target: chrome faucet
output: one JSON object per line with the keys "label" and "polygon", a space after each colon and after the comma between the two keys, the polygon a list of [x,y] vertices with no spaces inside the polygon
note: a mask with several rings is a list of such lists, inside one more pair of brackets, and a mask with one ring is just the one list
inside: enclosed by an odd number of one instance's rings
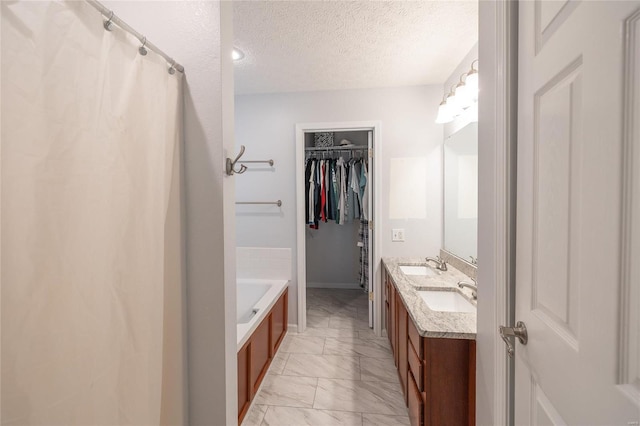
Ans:
{"label": "chrome faucet", "polygon": [[440,256],[436,256],[436,258],[431,257],[427,257],[426,260],[427,264],[430,260],[436,264],[436,269],[440,270],[441,271],[447,271],[447,265],[446,261],[442,260]]}
{"label": "chrome faucet", "polygon": [[462,289],[463,288],[470,288],[472,291],[472,298],[477,301],[477,282],[472,277],[471,279],[473,282],[473,284],[465,282],[466,281],[459,281],[458,283],[458,287]]}

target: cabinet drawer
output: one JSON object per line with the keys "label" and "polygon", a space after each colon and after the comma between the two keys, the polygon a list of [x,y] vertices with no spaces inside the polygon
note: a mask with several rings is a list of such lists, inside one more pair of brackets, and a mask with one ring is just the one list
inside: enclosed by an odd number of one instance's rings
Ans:
{"label": "cabinet drawer", "polygon": [[409,317],[408,326],[408,333],[409,339],[412,343],[418,357],[421,359],[423,358],[423,351],[422,338],[419,333],[413,321]]}
{"label": "cabinet drawer", "polygon": [[417,355],[412,343],[408,344],[408,358],[409,368],[412,374],[419,391],[424,391],[423,384],[423,361]]}
{"label": "cabinet drawer", "polygon": [[418,389],[413,379],[410,377],[408,381],[408,405],[409,417],[411,426],[423,426],[423,415],[425,403],[423,399],[423,395]]}

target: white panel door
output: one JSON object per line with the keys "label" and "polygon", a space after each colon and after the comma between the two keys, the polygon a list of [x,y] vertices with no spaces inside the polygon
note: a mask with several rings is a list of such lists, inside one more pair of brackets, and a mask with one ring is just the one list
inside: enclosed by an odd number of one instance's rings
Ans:
{"label": "white panel door", "polygon": [[638,92],[638,84],[640,69],[627,66],[640,59],[640,44],[625,43],[625,36],[639,21],[640,1],[523,1],[519,7],[519,60],[517,224],[516,319],[526,324],[529,339],[527,345],[517,344],[515,363],[515,424],[521,425],[637,425],[640,418],[638,384],[626,373],[628,365],[638,365],[637,339],[628,340],[625,330],[637,330],[623,313],[638,302],[627,303],[620,293],[626,286],[637,288],[638,282],[623,284],[624,229],[623,224],[624,152],[630,144],[640,145],[628,128],[628,122],[640,123],[640,110],[633,110],[629,95]]}

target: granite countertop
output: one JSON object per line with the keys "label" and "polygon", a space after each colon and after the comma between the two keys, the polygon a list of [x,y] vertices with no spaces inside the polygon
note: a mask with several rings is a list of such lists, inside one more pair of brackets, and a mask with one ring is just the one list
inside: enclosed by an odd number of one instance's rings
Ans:
{"label": "granite countertop", "polygon": [[[425,258],[383,258],[382,263],[395,284],[397,290],[405,304],[409,315],[415,324],[421,336],[441,338],[468,339],[475,340],[477,331],[476,313],[450,312],[432,311],[417,293],[418,290],[459,289],[456,284],[461,280],[471,282],[470,278],[455,268],[448,264],[448,271],[443,272],[433,268],[436,276],[420,276],[406,275],[400,270],[400,265],[425,265]],[[470,289],[465,288],[460,291],[471,303],[476,304],[472,297]]]}

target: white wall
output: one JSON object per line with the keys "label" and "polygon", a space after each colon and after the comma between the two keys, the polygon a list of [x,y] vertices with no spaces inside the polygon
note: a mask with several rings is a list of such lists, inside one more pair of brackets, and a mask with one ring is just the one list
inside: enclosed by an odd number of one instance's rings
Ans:
{"label": "white wall", "polygon": [[[273,170],[248,172],[236,179],[236,195],[238,200],[283,200],[283,207],[265,206],[241,207],[236,217],[238,246],[289,247],[296,253],[295,143],[295,123],[358,121],[381,121],[382,169],[382,217],[375,226],[382,226],[382,256],[424,256],[437,254],[441,246],[442,202],[442,184],[441,145],[443,138],[443,127],[434,123],[443,88],[434,86],[251,95],[236,96],[236,143],[246,145],[245,159],[274,159],[275,163]],[[421,182],[396,182],[390,175],[392,159],[401,166],[402,160],[397,159],[422,157],[425,170],[426,184],[423,191],[415,191]],[[390,211],[389,193],[392,186],[410,198],[425,202],[415,218],[406,218]],[[297,317],[297,295],[293,281],[289,301],[289,319],[294,322]],[[405,228],[405,243],[391,242],[391,228]],[[294,259],[292,277],[297,276]]]}
{"label": "white wall", "polygon": [[290,248],[266,248],[244,247],[238,247],[236,251],[236,258],[237,262],[236,266],[238,279],[248,279],[287,280],[291,280],[291,273],[292,253]]}
{"label": "white wall", "polygon": [[[233,150],[233,75],[230,55],[221,55],[221,51],[231,53],[232,23],[231,6],[224,2],[200,1],[102,1],[105,5],[185,67],[184,143],[186,251],[186,275],[185,304],[181,313],[183,322],[187,323],[188,401],[186,376],[176,386],[185,388],[182,406],[188,403],[188,411],[183,409],[180,418],[173,417],[166,423],[201,425],[224,424],[231,425],[237,421],[236,394],[236,359],[235,246],[233,203],[234,195],[233,178],[224,178],[223,163],[225,156]],[[187,365],[182,359],[183,372],[187,372]]]}

